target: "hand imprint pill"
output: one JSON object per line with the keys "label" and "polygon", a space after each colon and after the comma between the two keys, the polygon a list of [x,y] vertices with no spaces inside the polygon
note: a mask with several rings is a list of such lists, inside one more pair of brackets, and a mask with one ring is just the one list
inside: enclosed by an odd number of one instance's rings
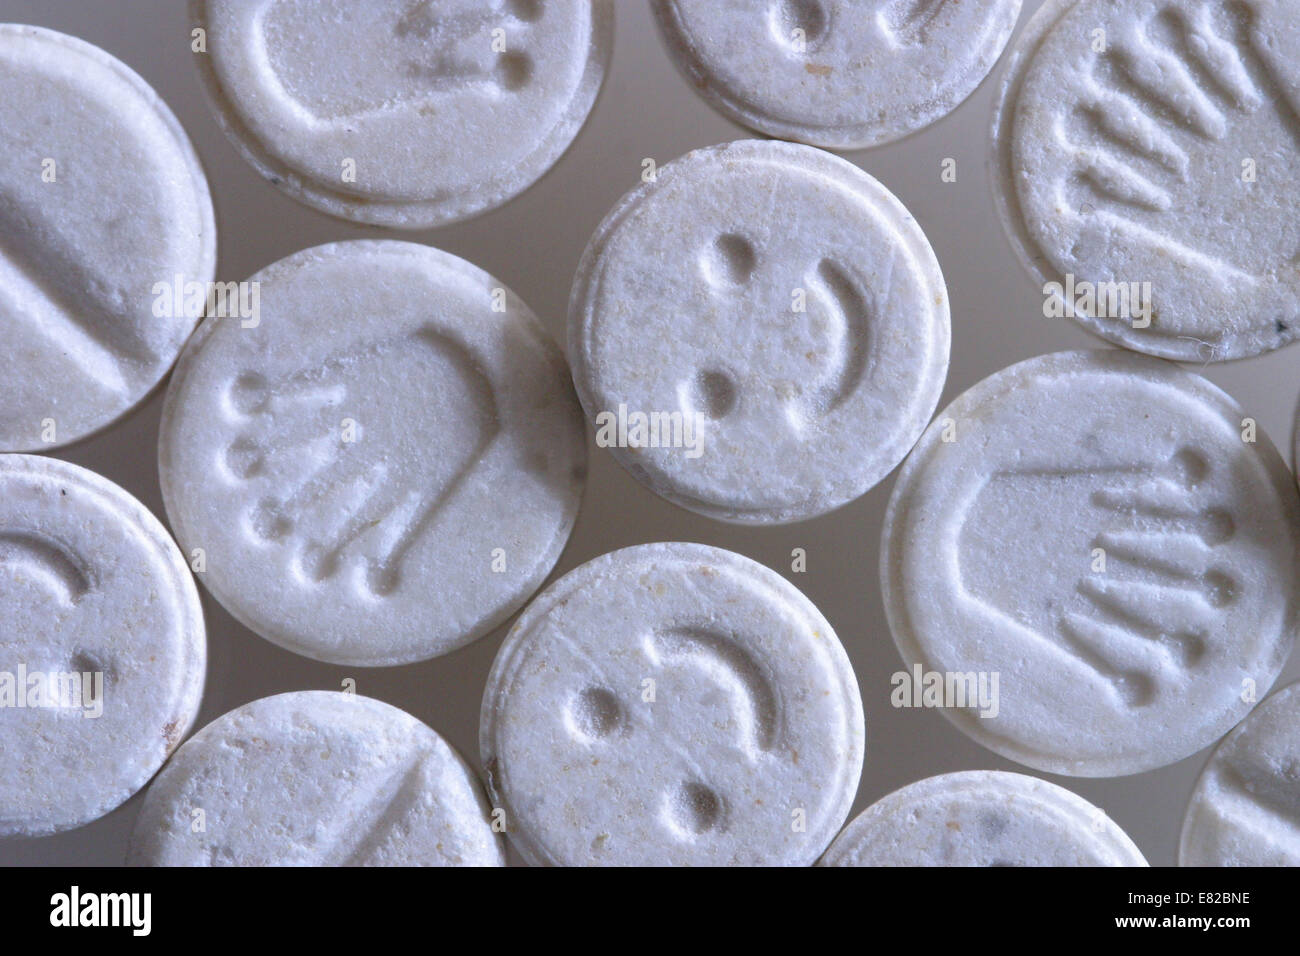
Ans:
{"label": "hand imprint pill", "polygon": [[824,147],[847,149],[868,147],[896,140],[947,115],[971,94],[989,72],[1009,39],[1019,14],[1021,0],[876,0],[764,0],[654,0],[653,7],[670,53],[693,87],[729,119],[769,135]]}
{"label": "hand imprint pill", "polygon": [[1150,354],[1184,361],[1216,361],[1254,355],[1290,342],[1300,330],[1300,272],[1294,254],[1300,243],[1300,150],[1300,3],[1295,0],[1048,0],[1019,37],[994,118],[995,164],[1000,170],[1000,211],[1022,261],[1044,284],[1046,313],[1068,316],[1113,342]]}
{"label": "hand imprint pill", "polygon": [[938,263],[921,229],[891,193],[851,163],[810,147],[767,141],[743,141],[695,151],[659,170],[656,179],[627,194],[598,228],[580,264],[570,304],[569,347],[578,392],[597,437],[648,488],[684,507],[713,518],[744,523],[790,522],[813,517],[851,501],[875,485],[904,457],[934,411],[947,370],[950,336],[947,293]]}
{"label": "hand imprint pill", "polygon": [[399,709],[370,698],[330,691],[305,691],[264,698],[242,706],[206,726],[178,751],[148,790],[131,840],[129,862],[135,866],[504,866],[505,853],[477,778],[457,753],[431,728]]}
{"label": "hand imprint pill", "polygon": [[1295,641],[1300,508],[1294,480],[1266,436],[1243,426],[1245,412],[1214,384],[1171,364],[1115,349],[1044,355],[1007,368],[971,388],[938,416],[900,472],[886,515],[882,543],[882,581],[891,632],[908,666],[944,676],[1000,675],[996,714],[953,700],[941,711],[961,730],[993,751],[1042,771],[1080,776],[1110,776],[1140,772],[1175,762],[1214,742],[1251,710],[1240,694],[1243,678],[1265,691],[1275,680]]}
{"label": "hand imprint pill", "polygon": [[444,653],[482,636],[525,602],[557,561],[576,517],[587,464],[582,419],[560,351],[526,305],[486,273],[453,256],[418,244],[361,240],[307,249],[269,267],[251,279],[260,288],[261,318],[255,329],[231,320],[207,320],[179,361],[164,408],[160,446],[161,481],[168,515],[185,550],[202,549],[206,557],[205,585],[237,619],[276,644],[318,660],[364,666],[404,664]]}
{"label": "hand imprint pill", "polygon": [[141,77],[104,51],[72,37],[36,27],[0,23],[0,274],[0,363],[4,368],[3,400],[0,404],[0,451],[47,451],[101,430],[135,407],[165,376],[201,314],[215,270],[216,240],[211,197],[199,161],[175,116]]}
{"label": "hand imprint pill", "polygon": [[1098,808],[1064,788],[1029,776],[997,771],[967,771],[931,777],[889,794],[856,817],[830,846],[820,864],[828,866],[941,866],[964,867],[1017,866],[1147,866],[1145,859],[1129,837]]}
{"label": "hand imprint pill", "polygon": [[1183,866],[1300,866],[1300,683],[1293,683],[1267,698],[1218,746],[1197,782],[1186,813],[1179,847],[1179,864]]}
{"label": "hand imprint pill", "polygon": [[198,711],[205,677],[206,642],[198,594],[188,567],[167,532],[145,507],[113,483],[81,467],[50,458],[0,454],[0,836],[40,836],[81,826],[114,810],[147,783],[188,731]]}
{"label": "hand imprint pill", "polygon": [[781,576],[740,555],[703,545],[665,542],[628,548],[596,558],[560,579],[537,598],[514,625],[494,664],[482,705],[481,749],[495,805],[505,808],[511,842],[535,865],[811,865],[847,817],[861,772],[865,732],[861,701],[850,663],[832,628],[812,604]]}
{"label": "hand imprint pill", "polygon": [[498,206],[528,188],[554,165],[583,126],[603,81],[613,40],[613,0],[366,0],[191,0],[191,18],[205,33],[207,49],[195,55],[220,124],[244,156],[264,178],[298,200],[334,216],[381,226],[420,229],[458,221]]}

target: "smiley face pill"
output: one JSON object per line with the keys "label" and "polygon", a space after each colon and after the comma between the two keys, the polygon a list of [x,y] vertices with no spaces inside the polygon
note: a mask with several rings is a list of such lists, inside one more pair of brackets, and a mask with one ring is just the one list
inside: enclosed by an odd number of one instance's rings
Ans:
{"label": "smiley face pill", "polygon": [[494,805],[505,808],[509,839],[531,863],[559,865],[811,865],[847,817],[863,764],[864,719],[855,676],[834,631],[811,603],[781,576],[740,555],[694,543],[641,545],[604,555],[572,571],[541,594],[516,622],[494,663],[483,702],[480,744]]}
{"label": "smiley face pill", "polygon": [[602,85],[613,42],[613,0],[370,0],[362,5],[342,0],[190,0],[191,21],[206,33],[206,48],[195,57],[219,123],[242,154],[264,178],[294,198],[331,215],[378,226],[419,230],[460,220],[498,206],[529,187],[555,164],[581,129]]}
{"label": "smiley face pill", "polygon": [[162,493],[173,528],[187,550],[202,549],[207,564],[202,581],[235,617],[269,641],[315,659],[361,666],[386,666],[428,659],[481,637],[521,606],[552,569],[571,531],[585,478],[586,455],[581,416],[562,355],[534,314],[499,282],[464,260],[421,245],[389,241],[358,241],[310,248],[269,267],[249,280],[260,289],[260,317],[254,328],[239,320],[209,319],[197,332],[177,367],[164,407],[159,453]]}
{"label": "smiley face pill", "polygon": [[1127,835],[1098,808],[1058,785],[1024,775],[990,770],[944,774],[914,783],[886,796],[855,818],[835,840],[820,863],[826,866],[1147,866],[1142,853]]}
{"label": "smiley face pill", "polygon": [[891,142],[937,121],[960,105],[989,73],[1011,35],[1020,10],[1020,0],[875,0],[653,0],[653,8],[671,56],[692,87],[728,118],[765,134],[827,148],[856,149]]}
{"label": "smiley face pill", "polygon": [[163,526],[145,507],[113,483],[81,467],[50,458],[0,454],[0,836],[42,836],[84,825],[114,810],[146,784],[187,733],[199,709],[205,679],[206,641],[197,588],[185,561]]}
{"label": "smiley face pill", "polygon": [[203,309],[191,304],[195,287],[206,295],[216,263],[216,229],[207,181],[190,141],[169,108],[135,72],[103,50],[72,37],[37,27],[0,23],[0,252],[0,367],[4,368],[3,399],[0,403],[0,451],[48,451],[102,430],[138,405],[165,377]]}
{"label": "smiley face pill", "polygon": [[401,710],[371,698],[335,692],[306,691],[260,699],[229,712],[204,728],[179,750],[148,791],[131,838],[129,861],[132,865],[173,866],[504,866],[504,842],[494,831],[480,784],[462,758],[433,730]]}
{"label": "smiley face pill", "polygon": [[695,151],[659,169],[654,179],[625,196],[597,229],[579,267],[570,302],[568,337],[575,384],[597,438],[640,482],[672,502],[715,519],[754,524],[802,521],[841,506],[868,491],[902,460],[934,411],[947,372],[950,337],[947,293],[938,262],[919,226],[886,188],[852,164],[814,148],[779,142],[742,141]]}

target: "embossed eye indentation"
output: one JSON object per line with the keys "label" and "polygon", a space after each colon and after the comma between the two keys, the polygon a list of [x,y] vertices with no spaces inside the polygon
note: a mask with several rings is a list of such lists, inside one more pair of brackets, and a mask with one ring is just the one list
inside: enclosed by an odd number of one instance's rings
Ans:
{"label": "embossed eye indentation", "polygon": [[715,421],[729,415],[735,407],[737,399],[737,388],[730,374],[721,371],[709,369],[699,371],[691,387],[691,406]]}
{"label": "embossed eye indentation", "polygon": [[66,670],[69,672],[84,675],[101,674],[104,686],[115,683],[118,676],[117,668],[112,660],[100,653],[84,649],[79,649],[70,656]]}
{"label": "embossed eye indentation", "polygon": [[576,694],[567,704],[565,710],[565,721],[572,735],[592,741],[608,737],[618,731],[624,722],[623,711],[614,693],[603,687],[591,686]]}
{"label": "embossed eye indentation", "polygon": [[830,14],[824,0],[779,0],[770,4],[768,12],[768,21],[770,32],[777,43],[796,52],[806,52],[814,49],[828,36],[830,25]]}
{"label": "embossed eye indentation", "polygon": [[224,462],[232,477],[242,480],[252,479],[261,473],[265,462],[262,447],[255,441],[244,435],[232,441],[226,449],[224,456]]}
{"label": "embossed eye indentation", "polygon": [[543,0],[507,0],[505,7],[509,15],[520,21],[527,22],[535,22],[543,15]]}
{"label": "embossed eye indentation", "polygon": [[667,795],[663,812],[666,821],[671,829],[686,837],[696,837],[720,827],[723,816],[723,802],[716,792],[701,783],[687,781]]}
{"label": "embossed eye indentation", "polygon": [[227,390],[227,400],[231,410],[237,415],[246,416],[254,414],[264,406],[268,396],[268,386],[265,377],[256,372],[249,371],[241,374],[231,383]]}
{"label": "embossed eye indentation", "polygon": [[715,287],[738,286],[749,282],[756,268],[757,254],[753,243],[742,235],[735,233],[722,233],[702,252],[701,267],[707,281]]}
{"label": "embossed eye indentation", "polygon": [[501,54],[495,71],[498,83],[503,89],[513,92],[517,91],[526,86],[533,74],[533,60],[525,53],[515,51]]}

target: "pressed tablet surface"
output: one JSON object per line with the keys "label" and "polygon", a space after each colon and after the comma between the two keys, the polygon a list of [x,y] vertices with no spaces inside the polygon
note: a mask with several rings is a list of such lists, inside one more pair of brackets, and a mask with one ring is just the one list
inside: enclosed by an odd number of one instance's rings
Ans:
{"label": "pressed tablet surface", "polygon": [[221,866],[502,866],[505,862],[503,841],[492,829],[489,809],[471,769],[439,735],[407,713],[377,700],[339,692],[311,691],[277,695],[244,705],[206,726],[176,754],[148,791],[130,843],[131,865]]}
{"label": "pressed tablet surface", "polygon": [[[767,523],[807,519],[846,503],[870,489],[902,459],[934,411],[947,369],[950,335],[947,293],[938,264],[921,229],[892,194],[860,169],[821,150],[786,143],[742,141],[693,152],[659,170],[656,179],[627,194],[599,227],[580,264],[570,305],[568,336],[576,387],[598,437],[640,481],[677,504],[711,517],[738,522]],[[647,440],[635,430],[638,415],[661,423]]]}
{"label": "pressed tablet surface", "polygon": [[1217,748],[1198,781],[1186,812],[1179,850],[1179,864],[1185,866],[1300,866],[1300,683],[1293,683],[1265,700]]}
{"label": "pressed tablet surface", "polygon": [[141,78],[109,54],[78,39],[36,27],[0,23],[0,238],[0,365],[5,369],[0,415],[0,451],[46,450],[74,441],[108,425],[139,403],[167,373],[199,315],[167,310],[175,283],[209,283],[215,269],[215,225],[207,183],[194,151],[174,115]]}
{"label": "pressed tablet surface", "polygon": [[613,6],[611,0],[372,0],[190,0],[191,19],[206,30],[207,48],[196,59],[223,128],[262,176],[297,199],[335,216],[389,227],[424,228],[463,219],[501,204],[530,186],[556,162],[580,130],[600,90],[612,46]]}
{"label": "pressed tablet surface", "polygon": [[940,413],[900,473],[887,513],[882,543],[882,580],[891,632],[907,664],[942,674],[1000,674],[997,716],[981,717],[976,709],[945,709],[943,713],[968,735],[998,753],[1041,770],[1083,776],[1125,775],[1172,763],[1215,741],[1249,711],[1242,688],[1271,686],[1295,643],[1300,506],[1292,477],[1270,443],[1229,396],[1201,377],[1159,360],[1111,350],[1057,353],[1021,362],[981,382]]}
{"label": "pressed tablet surface", "polygon": [[531,311],[492,277],[457,257],[415,244],[383,241],[343,243],[306,250],[269,267],[251,279],[260,291],[260,322],[250,329],[237,319],[208,319],[184,353],[166,399],[160,445],[160,471],[168,516],[186,551],[203,549],[206,565],[201,580],[234,615],[259,634],[296,652],[330,662],[378,666],[427,659],[480,637],[520,606],[551,570],[573,526],[586,470],[581,415],[562,356]]}
{"label": "pressed tablet surface", "polygon": [[205,676],[206,646],[197,590],[180,553],[160,523],[137,501],[111,482],[85,469],[58,460],[20,455],[0,455],[0,836],[42,835],[86,824],[115,809],[148,781],[186,734],[199,708]]}
{"label": "pressed tablet surface", "polygon": [[864,720],[855,677],[834,631],[811,603],[779,575],[739,555],[703,545],[674,543],[637,546],[604,555],[571,572],[542,593],[517,621],[494,663],[482,706],[481,749],[495,806],[505,808],[510,839],[531,863],[574,865],[808,865],[816,860],[847,816],[863,765]]}
{"label": "pressed tablet surface", "polygon": [[1032,777],[1007,772],[969,771],[927,778],[888,795],[857,816],[836,839],[820,862],[829,866],[1146,866],[1146,860],[1127,835],[1099,809],[1066,789]]}
{"label": "pressed tablet surface", "polygon": [[1076,318],[1093,331],[1132,349],[1174,359],[1211,362],[1257,354],[1292,341],[1300,328],[1300,193],[1293,186],[1300,172],[1300,3],[1295,0],[1051,0],[1040,9],[1018,40],[994,122],[1004,218],[1023,262],[1045,283],[1071,276],[1075,284],[1149,284],[1150,315],[1111,300],[1089,304],[1083,288],[1074,296]]}
{"label": "pressed tablet surface", "polygon": [[862,148],[894,140],[942,118],[969,96],[989,72],[1011,34],[1020,10],[1020,0],[885,0],[878,2],[847,0],[651,0],[671,55],[695,88],[730,119],[770,135],[831,148]]}

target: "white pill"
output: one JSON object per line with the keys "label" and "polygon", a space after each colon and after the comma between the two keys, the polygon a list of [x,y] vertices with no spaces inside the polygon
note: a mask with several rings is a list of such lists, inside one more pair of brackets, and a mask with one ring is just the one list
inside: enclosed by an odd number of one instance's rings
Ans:
{"label": "white pill", "polygon": [[[943,715],[983,746],[1039,770],[1081,776],[1113,776],[1149,770],[1184,758],[1221,737],[1251,709],[1242,697],[1243,681],[1266,690],[1276,678],[1296,641],[1297,606],[1289,591],[1300,570],[1300,505],[1293,479],[1271,443],[1230,397],[1205,379],[1171,364],[1114,349],[1044,355],[1010,367],[974,386],[939,415],[902,469],[886,513],[881,556],[886,609],[894,639],[908,665],[953,687]],[[996,706],[978,707],[958,698],[959,685],[997,676]]]}
{"label": "white pill", "polygon": [[967,771],[931,777],[889,794],[858,815],[833,842],[820,863],[827,866],[939,866],[962,867],[1020,866],[1147,866],[1139,848],[1103,811],[1068,790],[1042,780],[1020,774],[991,771]]}
{"label": "white pill", "polygon": [[260,699],[231,711],[202,729],[176,753],[148,790],[130,842],[129,864],[143,866],[504,866],[504,842],[493,829],[490,811],[477,778],[461,757],[433,730],[403,711],[371,698],[329,691],[303,691]]}
{"label": "white pill", "polygon": [[0,455],[0,836],[38,836],[79,827],[114,810],[147,783],[191,727],[202,697],[206,662],[205,632],[197,590],[188,568],[167,532],[145,507],[116,485],[85,469],[59,460],[21,455]]}
{"label": "white pill", "polygon": [[599,557],[561,578],[534,601],[514,625],[493,666],[483,701],[480,744],[494,805],[504,808],[511,840],[531,863],[559,865],[810,865],[821,854],[847,816],[862,770],[865,731],[861,701],[849,660],[828,622],[801,593],[776,573],[740,555],[698,544],[664,543],[632,547]]}
{"label": "white pill", "polygon": [[576,387],[597,437],[639,481],[673,502],[709,517],[748,524],[798,521],[827,512],[863,494],[894,468],[919,436],[937,403],[947,371],[950,339],[948,300],[940,267],[921,229],[893,195],[855,165],[811,147],[768,141],[742,141],[693,152],[659,170],[655,179],[626,195],[598,228],[580,265],[571,300],[568,335]]}
{"label": "white pill", "polygon": [[266,0],[191,0],[191,17],[205,38],[196,58],[220,124],[243,155],[263,177],[299,201],[338,217],[388,227],[418,229],[458,221],[501,205],[534,183],[555,164],[582,128],[602,84],[614,39],[612,0],[369,0],[363,5],[344,0],[273,2]]}
{"label": "white pill", "polygon": [[0,451],[45,450],[67,444],[108,426],[141,402],[166,374],[195,325],[202,308],[186,308],[183,296],[198,288],[202,303],[215,270],[216,238],[211,198],[201,165],[177,119],[152,89],[131,69],[104,51],[72,37],[36,27],[0,23],[0,130],[4,130],[0,164],[0,317],[5,332],[0,357],[4,370],[4,398],[0,405]]}
{"label": "white pill", "polygon": [[1300,866],[1300,683],[1293,683],[1266,699],[1218,746],[1197,782],[1185,816],[1179,850],[1179,866]]}
{"label": "white pill", "polygon": [[875,0],[765,0],[654,0],[653,7],[671,55],[688,80],[713,106],[734,121],[767,134],[829,148],[862,148],[893,141],[931,124],[954,110],[986,77],[1009,39],[1019,14],[1021,0]]}
{"label": "white pill", "polygon": [[258,634],[297,653],[335,663],[377,667],[428,659],[479,638],[520,607],[553,568],[573,526],[585,477],[586,455],[581,416],[560,351],[528,307],[495,279],[463,260],[423,245],[364,240],[306,249],[259,272],[250,282],[260,295],[260,320],[208,319],[179,361],[164,407],[160,446],[162,490],[171,523],[186,552],[203,556],[202,581],[231,613]]}
{"label": "white pill", "polygon": [[1002,218],[1025,267],[1043,283],[1049,313],[1068,315],[1106,339],[1149,354],[1186,361],[1216,361],[1254,355],[1287,343],[1300,334],[1300,273],[1293,252],[1300,243],[1300,152],[1295,148],[1300,131],[1300,3],[1286,0],[1048,0],[1017,40],[993,122]]}

